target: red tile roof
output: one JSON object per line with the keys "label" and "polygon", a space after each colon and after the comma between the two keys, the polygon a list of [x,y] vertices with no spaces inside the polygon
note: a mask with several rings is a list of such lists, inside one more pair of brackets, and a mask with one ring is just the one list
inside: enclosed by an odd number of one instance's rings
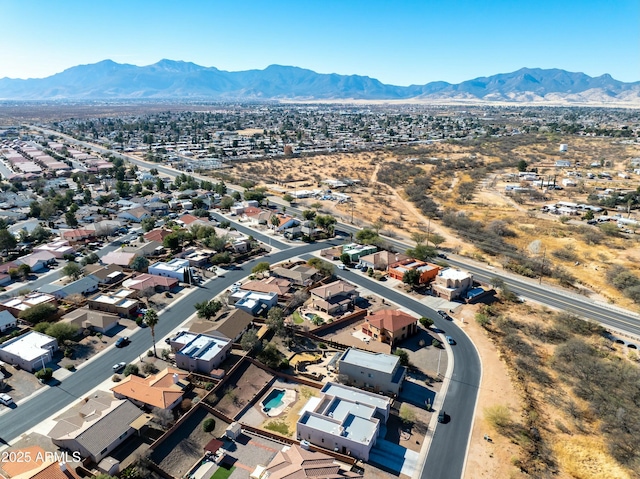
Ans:
{"label": "red tile roof", "polygon": [[394,332],[400,330],[405,327],[417,322],[417,318],[398,310],[381,310],[367,317],[367,321],[373,326],[379,329],[383,329]]}

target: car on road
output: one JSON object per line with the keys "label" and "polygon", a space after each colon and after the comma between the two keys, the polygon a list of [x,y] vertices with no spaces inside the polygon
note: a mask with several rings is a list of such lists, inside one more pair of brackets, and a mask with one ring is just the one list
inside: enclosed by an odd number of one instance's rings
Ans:
{"label": "car on road", "polygon": [[453,345],[455,345],[456,344],[454,339],[450,336],[446,336],[445,338],[448,344]]}
{"label": "car on road", "polygon": [[343,264],[339,264],[338,263],[337,268],[341,270],[346,270],[347,268],[347,266]]}
{"label": "car on road", "polygon": [[452,320],[451,316],[446,312],[442,310],[437,310],[437,313],[444,319],[448,320]]}
{"label": "car on road", "polygon": [[441,410],[438,415],[437,419],[439,423],[445,423],[447,419],[447,415],[445,411],[443,410]]}
{"label": "car on road", "polygon": [[0,393],[0,404],[5,404],[3,405],[10,406],[14,404],[14,402],[13,400],[8,394],[4,393]]}
{"label": "car on road", "polygon": [[120,362],[112,366],[112,370],[116,373],[122,370],[126,367],[126,363],[124,362]]}
{"label": "car on road", "polygon": [[439,253],[438,252],[437,257],[445,259],[447,259],[447,255],[443,253]]}
{"label": "car on road", "polygon": [[121,337],[115,342],[115,346],[119,348],[123,347],[129,344],[130,341],[128,336],[124,336],[126,337]]}

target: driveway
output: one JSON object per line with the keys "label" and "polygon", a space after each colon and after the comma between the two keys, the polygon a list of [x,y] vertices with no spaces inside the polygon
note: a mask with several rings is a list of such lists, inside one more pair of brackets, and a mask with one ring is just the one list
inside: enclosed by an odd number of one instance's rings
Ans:
{"label": "driveway", "polygon": [[419,453],[407,449],[384,439],[378,439],[375,445],[371,450],[368,463],[370,462],[382,469],[397,474],[402,474],[411,477],[413,477],[418,461]]}

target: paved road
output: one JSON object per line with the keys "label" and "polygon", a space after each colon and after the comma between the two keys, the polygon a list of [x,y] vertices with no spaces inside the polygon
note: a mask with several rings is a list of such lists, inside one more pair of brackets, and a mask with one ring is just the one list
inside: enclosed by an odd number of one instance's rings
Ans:
{"label": "paved road", "polygon": [[[112,375],[112,365],[121,361],[132,362],[152,348],[152,341],[149,329],[137,329],[130,335],[131,341],[130,345],[122,349],[113,348],[92,360],[65,379],[57,386],[51,387],[21,404],[15,410],[8,410],[0,415],[0,437],[5,441],[10,442],[26,431],[50,417],[54,416],[62,409],[72,402],[82,397],[90,390]],[[160,314],[160,320],[155,329],[156,338],[159,339],[167,335],[180,324],[193,312],[195,303],[209,300],[250,273],[251,268],[263,259],[258,258],[242,265],[242,269],[225,272],[224,277],[210,280],[176,304],[171,306]],[[279,252],[270,256],[270,261],[274,263],[289,259],[294,254],[304,254],[322,248],[331,243],[304,244],[294,250]]]}
{"label": "paved road", "polygon": [[445,424],[438,424],[428,454],[425,468],[421,473],[421,478],[457,479],[461,477],[466,457],[466,449],[473,422],[473,417],[481,376],[481,361],[474,346],[467,336],[452,322],[443,319],[432,309],[423,304],[387,287],[385,283],[373,282],[366,278],[357,270],[340,270],[336,274],[348,281],[368,289],[374,293],[411,310],[422,316],[433,318],[435,326],[454,338],[457,344],[452,347],[454,358],[454,368],[449,387],[444,401],[443,408],[451,420]]}

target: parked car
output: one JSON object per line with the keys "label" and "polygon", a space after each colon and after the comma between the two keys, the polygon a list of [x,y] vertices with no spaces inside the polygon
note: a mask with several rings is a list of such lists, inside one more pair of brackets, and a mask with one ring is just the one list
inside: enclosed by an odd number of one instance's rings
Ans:
{"label": "parked car", "polygon": [[0,404],[3,404],[7,406],[10,406],[15,403],[14,402],[13,400],[8,394],[4,393],[0,393]]}
{"label": "parked car", "polygon": [[438,310],[437,313],[444,319],[448,320],[452,320],[451,316],[446,312],[442,310]]}
{"label": "parked car", "polygon": [[447,419],[447,416],[445,411],[443,410],[441,410],[438,415],[437,419],[439,423],[445,423]]}
{"label": "parked car", "polygon": [[129,337],[125,336],[126,337],[121,337],[116,341],[115,346],[119,348],[123,347],[129,344],[130,340],[129,341]]}
{"label": "parked car", "polygon": [[449,343],[447,344],[453,345],[455,344],[455,340],[450,336],[447,336],[445,337],[447,342]]}
{"label": "parked car", "polygon": [[346,270],[347,268],[347,266],[343,264],[339,264],[338,263],[337,268],[341,270]]}
{"label": "parked car", "polygon": [[120,362],[112,366],[112,370],[116,373],[122,370],[126,367],[126,363],[124,362]]}

